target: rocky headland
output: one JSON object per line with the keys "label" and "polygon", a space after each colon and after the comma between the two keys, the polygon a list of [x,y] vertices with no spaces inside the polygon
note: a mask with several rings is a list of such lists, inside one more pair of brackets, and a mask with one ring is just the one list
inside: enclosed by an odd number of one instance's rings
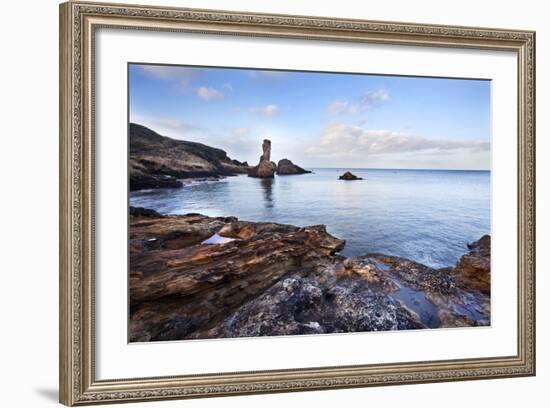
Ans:
{"label": "rocky headland", "polygon": [[195,142],[174,139],[160,135],[147,127],[133,123],[129,123],[129,186],[131,191],[146,189],[183,187],[185,179],[209,179],[242,174],[247,174],[251,177],[262,178],[273,178],[275,174],[283,175],[312,173],[284,158],[277,164],[271,160],[271,140],[264,140],[262,146],[262,154],[257,165],[251,168],[246,161],[242,162],[230,158],[224,150],[219,149]]}
{"label": "rocky headland", "polygon": [[469,246],[469,250],[454,267],[434,269],[407,259],[379,254],[369,254],[360,257],[346,258],[337,254],[345,247],[345,241],[332,236],[323,225],[301,227],[265,222],[246,222],[233,217],[209,217],[198,214],[164,216],[145,208],[130,208],[130,341],[147,341],[350,332],[490,325],[490,236],[485,236]]}
{"label": "rocky headland", "polygon": [[199,143],[174,139],[160,135],[147,127],[130,122],[129,129],[129,180],[130,190],[135,190],[155,188],[170,188],[183,186],[180,179],[228,176],[238,174],[247,174],[250,168],[246,162],[240,162],[229,157],[225,151]]}

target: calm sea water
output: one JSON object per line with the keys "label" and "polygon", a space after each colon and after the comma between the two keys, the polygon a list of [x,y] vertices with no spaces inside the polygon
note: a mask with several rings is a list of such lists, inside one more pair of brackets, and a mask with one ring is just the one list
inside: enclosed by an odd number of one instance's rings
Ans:
{"label": "calm sea water", "polygon": [[219,181],[192,183],[180,189],[168,189],[131,192],[129,205],[150,208],[165,214],[201,213],[210,216],[235,216],[243,220],[276,222],[304,226],[324,223],[332,235],[346,240],[346,246],[342,254],[348,256],[364,255],[371,252],[376,252],[405,257],[433,267],[451,266],[467,251],[466,244],[490,232],[490,171],[381,170],[377,169],[352,169],[353,173],[365,179],[361,181],[342,181],[337,178],[347,169],[315,169],[313,174],[285,176],[277,176],[273,179],[256,179],[245,176],[229,177]]}

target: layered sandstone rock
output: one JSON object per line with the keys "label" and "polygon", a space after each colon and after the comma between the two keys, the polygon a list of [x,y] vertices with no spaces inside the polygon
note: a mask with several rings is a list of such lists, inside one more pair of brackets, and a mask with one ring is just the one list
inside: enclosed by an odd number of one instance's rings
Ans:
{"label": "layered sandstone rock", "polygon": [[[178,216],[163,216],[151,210],[133,208],[130,214],[130,341],[175,340],[179,339],[326,333],[488,325],[490,309],[489,296],[463,280],[463,260],[454,268],[436,270],[406,259],[377,254],[345,259],[337,253],[343,249],[345,242],[329,234],[323,226],[297,227],[290,225],[241,221],[234,217],[208,217],[198,214]],[[471,245],[470,255],[488,258],[487,239]]]}
{"label": "layered sandstone rock", "polygon": [[491,262],[490,258],[491,244],[491,237],[485,234],[480,240],[468,245],[469,253],[461,257],[455,269],[455,273],[457,281],[464,286],[476,289],[489,295],[491,291]]}

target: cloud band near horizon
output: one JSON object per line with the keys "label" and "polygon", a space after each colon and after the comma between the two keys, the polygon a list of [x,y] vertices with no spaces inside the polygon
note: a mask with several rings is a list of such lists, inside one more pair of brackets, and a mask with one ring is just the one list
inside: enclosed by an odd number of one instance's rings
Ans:
{"label": "cloud band near horizon", "polygon": [[179,139],[196,141],[226,150],[232,158],[253,163],[257,160],[262,139],[272,139],[274,157],[288,158],[305,167],[342,167],[431,168],[490,169],[490,81],[322,73],[215,68],[206,68],[131,64],[129,80],[129,98],[130,120],[148,126],[160,134]]}

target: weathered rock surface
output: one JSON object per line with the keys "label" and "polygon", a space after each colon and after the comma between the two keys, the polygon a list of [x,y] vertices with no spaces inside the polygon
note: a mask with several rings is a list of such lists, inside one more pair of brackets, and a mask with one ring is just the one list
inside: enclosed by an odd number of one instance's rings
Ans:
{"label": "weathered rock surface", "polygon": [[491,242],[491,237],[485,234],[480,240],[468,245],[469,253],[461,257],[455,269],[455,275],[456,279],[461,285],[478,290],[486,294],[490,294],[491,290],[491,278],[490,274],[491,264],[490,260]]}
{"label": "weathered rock surface", "polygon": [[[178,216],[162,216],[150,210],[133,208],[130,213],[130,341],[143,341],[275,335],[327,333],[489,325],[490,297],[460,279],[462,270],[451,268],[436,270],[406,259],[378,254],[346,259],[338,254],[346,242],[329,235],[323,225],[300,228],[290,225],[241,221],[234,217],[211,218],[198,214]],[[216,244],[202,244],[215,234],[228,239]]]}
{"label": "weathered rock surface", "polygon": [[[461,272],[458,265],[454,268],[434,269],[404,258],[379,254],[369,254],[368,258],[373,259],[381,263],[388,274],[389,278],[400,287],[401,292],[399,297],[408,308],[416,308],[422,322],[431,327],[448,327],[481,326],[490,324],[490,297],[478,289],[464,284],[460,278]],[[490,250],[487,256],[490,257]]]}
{"label": "weathered rock surface", "polygon": [[260,157],[258,165],[252,168],[248,171],[248,177],[265,178],[270,178],[274,177],[276,167],[275,163],[271,161],[271,144],[270,140],[264,139],[262,146],[263,153]]}
{"label": "weathered rock surface", "polygon": [[339,177],[339,180],[349,180],[347,181],[356,180],[363,180],[363,178],[357,176],[348,171],[347,171]]}
{"label": "weathered rock surface", "polygon": [[[344,242],[329,235],[323,226],[300,228],[294,226],[268,223],[251,223],[241,222],[234,218],[212,218],[191,214],[184,216],[154,217],[148,216],[131,216],[130,241],[130,270],[131,338],[135,340],[146,340],[187,337],[191,332],[191,328],[182,329],[192,323],[193,331],[226,317],[229,312],[274,284],[283,275],[299,269],[308,270],[323,260],[330,260],[332,255],[343,247]],[[236,239],[223,245],[201,245],[202,241],[215,234]]]}
{"label": "weathered rock surface", "polygon": [[240,173],[247,173],[249,169],[248,165],[228,157],[225,151],[198,143],[173,139],[160,135],[148,128],[138,124],[131,123],[129,129],[129,168],[130,190],[136,190],[150,188],[182,187],[182,183],[178,179],[202,177],[215,177],[232,175]]}
{"label": "weathered rock surface", "polygon": [[312,172],[302,168],[296,165],[290,160],[285,158],[280,160],[277,165],[276,172],[279,175],[290,175],[307,174]]}

